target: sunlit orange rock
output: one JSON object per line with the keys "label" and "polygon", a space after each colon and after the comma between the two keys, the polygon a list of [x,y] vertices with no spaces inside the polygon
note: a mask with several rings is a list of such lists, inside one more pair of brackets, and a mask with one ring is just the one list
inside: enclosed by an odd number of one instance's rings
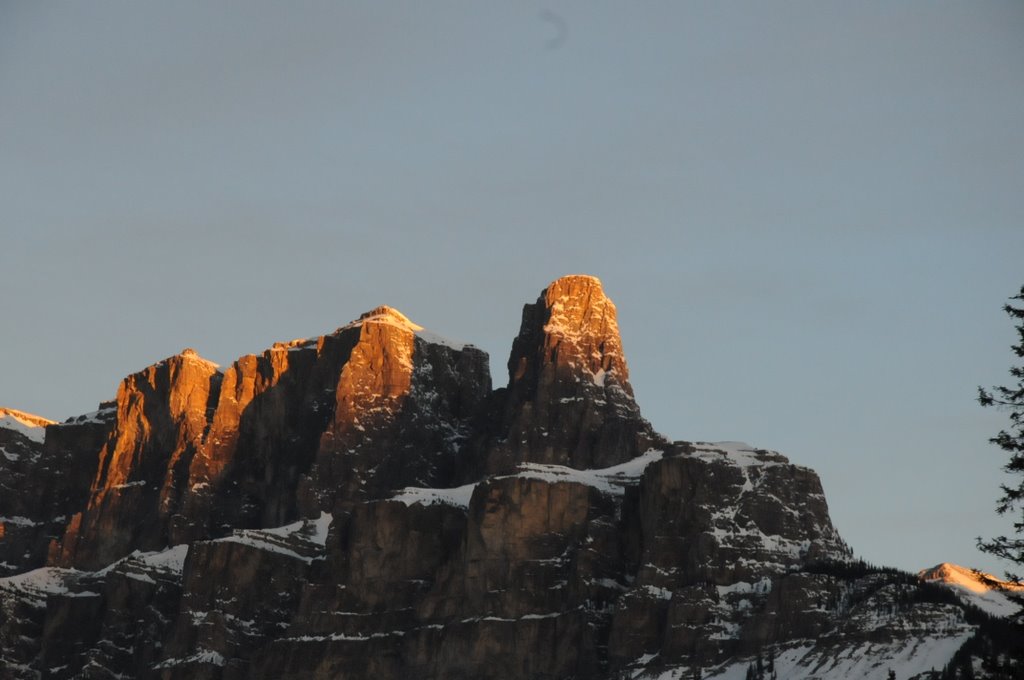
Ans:
{"label": "sunlit orange rock", "polygon": [[260,355],[242,357],[226,370],[217,408],[201,447],[192,459],[181,512],[172,522],[172,541],[220,535],[231,528],[271,526],[327,509],[384,494],[399,485],[443,483],[452,476],[465,422],[491,390],[486,353],[470,346],[463,346],[429,334],[392,307],[381,306],[326,336],[277,344]]}
{"label": "sunlit orange rock", "polygon": [[336,384],[334,415],[322,436],[306,499],[307,513],[374,497],[404,486],[430,486],[448,484],[454,477],[463,441],[468,437],[468,421],[491,390],[487,355],[479,349],[432,335],[393,308],[382,306],[370,311],[340,331],[358,338]]}
{"label": "sunlit orange rock", "polygon": [[201,444],[209,412],[216,404],[222,375],[216,365],[203,359],[190,348],[128,377],[118,388],[114,427],[101,451],[88,502],[77,528],[71,523],[59,550],[58,565],[90,567],[102,566],[137,549],[150,550],[164,547],[168,542],[167,524],[180,499],[180,489],[193,455]]}
{"label": "sunlit orange rock", "polygon": [[554,463],[579,468],[606,467],[634,458],[660,439],[642,417],[634,399],[620,336],[615,305],[605,294],[601,282],[593,276],[571,275],[553,281],[535,302],[524,306],[519,334],[515,338],[508,364],[509,382],[507,389],[499,395],[502,427],[485,445],[484,470],[492,472],[509,469],[522,462]]}

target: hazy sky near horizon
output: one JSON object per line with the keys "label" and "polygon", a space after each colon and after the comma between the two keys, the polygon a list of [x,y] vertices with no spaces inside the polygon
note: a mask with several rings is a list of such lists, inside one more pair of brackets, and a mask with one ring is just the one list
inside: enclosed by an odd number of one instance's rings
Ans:
{"label": "hazy sky near horizon", "polygon": [[380,303],[394,305],[423,326],[489,350],[497,386],[525,303],[563,273],[597,274],[616,304],[638,402],[658,430],[677,440],[741,440],[780,452],[820,472],[836,526],[858,554],[872,561],[916,570],[945,560],[1002,571],[974,548],[974,538],[1010,529],[993,511],[1003,455],[986,442],[1007,420],[975,403],[975,386],[1006,383],[1014,331],[999,307],[1024,281],[1024,4],[931,2],[649,3],[564,2],[64,3],[0,3],[0,324],[0,404],[63,420],[114,396],[120,378],[189,345],[221,365],[278,341],[330,331]]}

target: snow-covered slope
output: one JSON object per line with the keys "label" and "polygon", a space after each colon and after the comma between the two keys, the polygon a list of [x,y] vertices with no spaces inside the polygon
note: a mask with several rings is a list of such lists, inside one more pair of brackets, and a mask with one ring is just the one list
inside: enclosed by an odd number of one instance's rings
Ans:
{"label": "snow-covered slope", "polygon": [[54,424],[54,421],[16,410],[7,408],[0,408],[0,428],[12,430],[37,443],[42,443],[44,439],[46,426]]}
{"label": "snow-covered slope", "polygon": [[973,605],[993,616],[1005,617],[1018,613],[1021,607],[1020,599],[1024,598],[1024,586],[1012,584],[988,574],[981,575],[973,570],[951,563],[943,563],[929,569],[922,570],[919,575],[922,580],[941,584],[951,589],[965,602]]}

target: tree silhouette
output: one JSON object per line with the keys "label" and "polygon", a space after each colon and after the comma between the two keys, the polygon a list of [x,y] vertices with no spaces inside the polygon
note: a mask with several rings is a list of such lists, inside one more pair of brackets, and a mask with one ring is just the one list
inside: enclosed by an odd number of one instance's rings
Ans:
{"label": "tree silhouette", "polygon": [[[1002,497],[997,501],[997,511],[1000,515],[1021,510],[1021,518],[1013,523],[1015,536],[999,536],[987,541],[979,538],[978,545],[980,549],[1017,566],[1024,566],[1024,540],[1019,536],[1024,535],[1024,365],[1014,365],[1009,372],[1016,383],[1009,386],[996,386],[989,389],[978,387],[978,401],[984,407],[996,407],[1009,413],[1010,426],[988,440],[1009,454],[1009,461],[1003,466],[1006,472],[1021,479],[1014,484],[1001,484]],[[1015,321],[1019,341],[1011,349],[1018,359],[1024,359],[1024,307],[1017,307],[1007,302],[1002,309]],[[1024,302],[1024,285],[1019,292],[1009,300]],[[1019,577],[1008,572],[1008,577],[1019,582]]]}

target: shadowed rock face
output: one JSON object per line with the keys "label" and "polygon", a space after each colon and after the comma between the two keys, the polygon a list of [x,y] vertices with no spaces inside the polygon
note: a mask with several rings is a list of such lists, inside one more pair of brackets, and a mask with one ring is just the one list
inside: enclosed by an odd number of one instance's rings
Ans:
{"label": "shadowed rock face", "polygon": [[[45,439],[0,427],[0,557],[11,576],[0,581],[0,677],[193,679],[464,678],[533,679],[656,677],[664,670],[690,678],[696,669],[747,663],[765,649],[800,648],[809,660],[808,673],[889,645],[897,656],[928,634],[956,642],[975,633],[965,610],[892,573],[875,573],[849,565],[850,552],[832,525],[816,473],[773,453],[734,443],[668,442],[651,430],[633,399],[613,305],[593,277],[571,276],[549,284],[535,304],[528,304],[510,356],[508,386],[491,392],[486,353],[430,334],[390,307],[379,307],[329,335],[285,343],[235,361],[223,372],[188,350],[124,379],[114,403],[91,415],[46,428]],[[79,567],[38,569],[50,541],[49,564]]]}
{"label": "shadowed rock face", "polygon": [[113,402],[106,402],[98,411],[59,424],[15,411],[0,408],[0,421],[13,419],[13,428],[0,426],[0,576],[22,572],[44,565],[51,547],[63,534],[69,516],[84,507],[97,466],[98,457],[113,424]]}

